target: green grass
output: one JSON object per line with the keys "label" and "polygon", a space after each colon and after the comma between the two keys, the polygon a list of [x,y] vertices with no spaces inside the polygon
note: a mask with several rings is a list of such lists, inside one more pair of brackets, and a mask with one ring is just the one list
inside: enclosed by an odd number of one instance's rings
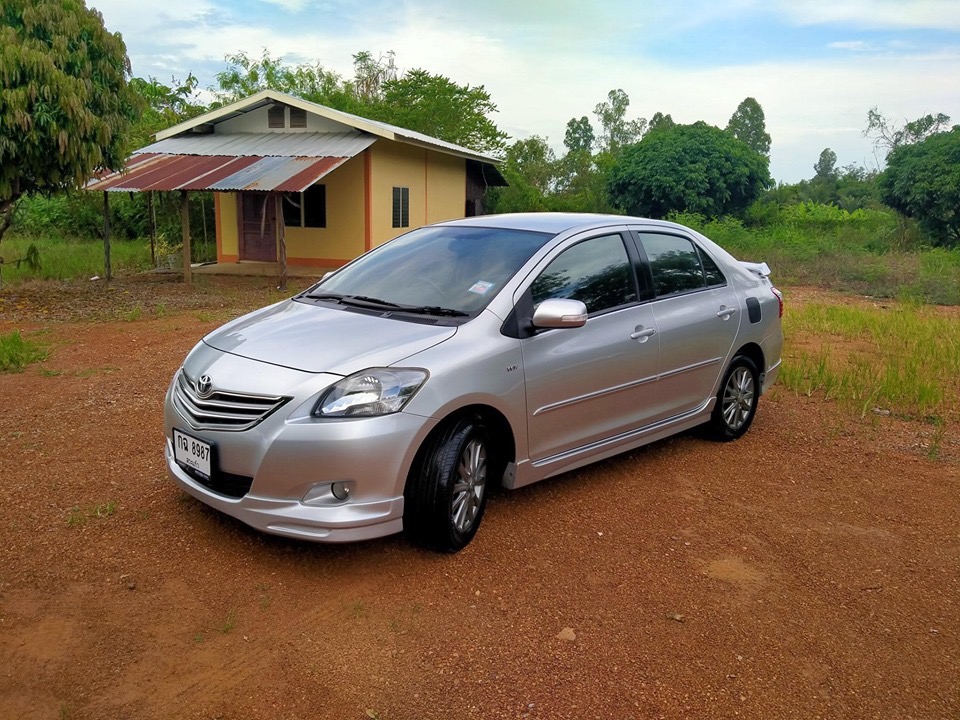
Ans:
{"label": "green grass", "polygon": [[225,619],[218,628],[219,632],[222,634],[227,634],[235,629],[237,620],[235,611],[230,611]]}
{"label": "green grass", "polygon": [[[884,307],[833,305],[815,303],[789,308],[784,320],[787,352],[780,376],[780,384],[803,395],[821,393],[850,407],[863,416],[875,408],[908,417],[930,419],[938,425],[959,410],[958,383],[960,376],[960,318],[937,313],[934,308],[913,302],[900,302]],[[791,345],[811,349],[790,352]]]}
{"label": "green grass", "polygon": [[18,329],[6,334],[0,334],[0,372],[8,373],[21,372],[30,364],[42,361],[48,356],[48,351],[45,346],[32,340],[23,338]]}
{"label": "green grass", "polygon": [[67,522],[68,527],[80,527],[85,525],[89,520],[106,518],[115,514],[118,508],[118,503],[110,499],[109,501],[83,508],[78,505],[73,507],[68,513]]}
{"label": "green grass", "polygon": [[[87,278],[105,275],[103,241],[91,240],[82,240],[60,237],[38,237],[7,233],[0,244],[0,257],[5,261],[1,266],[3,284],[12,284],[28,280],[40,279],[53,280]],[[111,242],[111,269],[114,274],[147,270],[151,268],[149,240],[119,240]],[[40,254],[40,269],[32,272],[24,263],[17,269],[14,261],[23,257],[31,244],[36,244]]]}

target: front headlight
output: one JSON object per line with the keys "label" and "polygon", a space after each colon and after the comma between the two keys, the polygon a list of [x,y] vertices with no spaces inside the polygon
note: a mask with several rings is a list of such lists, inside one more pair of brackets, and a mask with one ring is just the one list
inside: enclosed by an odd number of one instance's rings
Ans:
{"label": "front headlight", "polygon": [[427,371],[415,369],[371,368],[345,378],[328,390],[320,399],[313,411],[314,417],[364,417],[386,415],[400,411],[428,378]]}

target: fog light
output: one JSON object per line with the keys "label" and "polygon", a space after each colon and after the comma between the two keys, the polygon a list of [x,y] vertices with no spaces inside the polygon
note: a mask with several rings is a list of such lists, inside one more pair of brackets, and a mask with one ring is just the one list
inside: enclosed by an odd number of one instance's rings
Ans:
{"label": "fog light", "polygon": [[348,499],[350,495],[350,487],[344,482],[336,482],[331,485],[331,491],[334,497],[339,500],[344,501]]}

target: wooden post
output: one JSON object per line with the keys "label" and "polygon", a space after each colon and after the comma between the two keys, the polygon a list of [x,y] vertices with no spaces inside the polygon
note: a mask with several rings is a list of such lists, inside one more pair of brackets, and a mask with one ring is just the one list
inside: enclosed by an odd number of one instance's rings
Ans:
{"label": "wooden post", "polygon": [[182,246],[184,277],[184,281],[187,285],[192,283],[191,264],[191,249],[188,194],[186,190],[181,190],[181,211],[182,233]]}
{"label": "wooden post", "polygon": [[148,191],[148,214],[150,238],[151,260],[152,267],[156,269],[156,220],[154,204],[154,191]]}
{"label": "wooden post", "polygon": [[283,197],[281,193],[274,193],[275,198],[276,232],[279,248],[279,258],[280,279],[278,289],[285,292],[287,288],[287,272],[286,251],[283,212],[282,201],[283,203]]}
{"label": "wooden post", "polygon": [[105,279],[108,283],[112,278],[111,260],[110,243],[110,229],[109,206],[109,200],[108,191],[103,191],[103,208],[104,230],[104,255]]}

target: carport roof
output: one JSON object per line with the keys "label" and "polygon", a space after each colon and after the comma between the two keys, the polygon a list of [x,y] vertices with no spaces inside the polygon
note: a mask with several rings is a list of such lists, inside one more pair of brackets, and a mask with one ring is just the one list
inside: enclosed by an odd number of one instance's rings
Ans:
{"label": "carport roof", "polygon": [[246,190],[261,191],[301,192],[374,143],[378,138],[362,133],[240,133],[177,136],[161,140],[134,153],[123,171],[109,174],[91,181],[85,188],[92,191],[147,191],[151,190],[228,191]]}

